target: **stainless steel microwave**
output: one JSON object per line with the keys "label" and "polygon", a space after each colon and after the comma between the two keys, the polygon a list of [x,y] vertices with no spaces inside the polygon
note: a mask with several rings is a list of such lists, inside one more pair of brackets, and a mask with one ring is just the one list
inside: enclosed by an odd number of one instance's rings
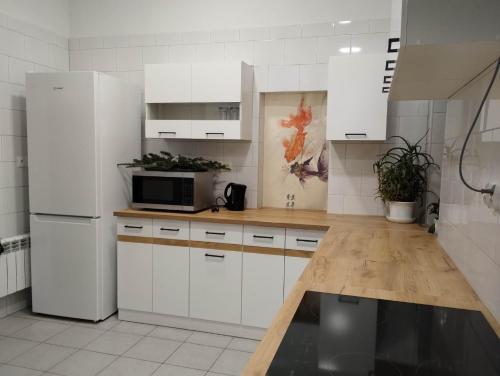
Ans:
{"label": "stainless steel microwave", "polygon": [[140,209],[152,209],[194,212],[206,209],[212,206],[214,201],[213,172],[175,172],[153,171],[134,171],[132,178],[132,207]]}

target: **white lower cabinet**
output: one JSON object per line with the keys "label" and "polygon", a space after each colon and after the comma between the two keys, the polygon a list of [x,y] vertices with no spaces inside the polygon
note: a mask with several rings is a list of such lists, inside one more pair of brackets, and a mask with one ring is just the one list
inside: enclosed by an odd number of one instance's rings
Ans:
{"label": "white lower cabinet", "polygon": [[155,244],[153,247],[153,312],[157,313],[188,317],[189,305],[189,248],[180,246],[162,245]]}
{"label": "white lower cabinet", "polygon": [[153,248],[152,244],[125,242],[119,241],[117,247],[117,256],[118,308],[132,310],[148,312],[152,312],[153,306],[153,290],[152,276],[153,258]]}
{"label": "white lower cabinet", "polygon": [[292,289],[306,267],[310,260],[309,258],[298,257],[290,256],[285,256],[285,265],[284,288],[284,298],[286,298]]}
{"label": "white lower cabinet", "polygon": [[210,249],[190,248],[190,317],[199,319],[203,319],[237,324],[241,324],[241,299],[242,253],[237,251],[222,251]]}
{"label": "white lower cabinet", "polygon": [[243,257],[242,301],[242,324],[245,325],[266,328],[270,325],[275,315],[283,303],[284,258],[283,254],[279,255],[252,253],[244,252]]}

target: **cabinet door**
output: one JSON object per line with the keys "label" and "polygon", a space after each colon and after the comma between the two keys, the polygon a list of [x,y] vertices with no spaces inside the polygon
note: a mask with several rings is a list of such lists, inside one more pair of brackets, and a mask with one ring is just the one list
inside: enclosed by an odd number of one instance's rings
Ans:
{"label": "cabinet door", "polygon": [[241,125],[240,120],[192,120],[192,139],[214,139],[237,140],[241,139],[240,127]]}
{"label": "cabinet door", "polygon": [[192,135],[191,120],[145,120],[145,138],[155,138],[178,139],[190,139]]}
{"label": "cabinet door", "polygon": [[282,306],[283,300],[284,266],[284,258],[283,251],[277,249],[276,253],[281,252],[281,254],[270,254],[244,253],[243,258],[242,300],[242,324],[245,325],[267,328],[271,323],[278,310]]}
{"label": "cabinet door", "polygon": [[153,247],[153,312],[188,317],[189,281],[189,248],[187,247],[164,245],[155,245]]}
{"label": "cabinet door", "polygon": [[123,242],[119,241],[117,251],[118,307],[122,309],[126,309],[149,312],[152,312],[152,294],[153,286],[152,282],[153,250],[151,244]]}
{"label": "cabinet door", "polygon": [[192,66],[192,102],[240,102],[241,98],[242,62],[214,62],[212,63],[194,63]]}
{"label": "cabinet door", "polygon": [[155,64],[145,65],[145,99],[146,103],[170,103],[191,102],[191,64],[173,63],[171,64]]}
{"label": "cabinet door", "polygon": [[241,321],[241,280],[242,258],[241,252],[231,251],[221,251],[209,249],[191,248],[190,253],[190,317],[195,318],[239,324]]}
{"label": "cabinet door", "polygon": [[284,298],[286,298],[292,289],[306,267],[310,260],[310,258],[298,257],[289,256],[285,256],[285,267],[284,290]]}
{"label": "cabinet door", "polygon": [[361,54],[357,55],[335,56],[330,57],[329,66],[328,89],[327,122],[327,140],[365,140],[370,141],[386,139],[387,108],[388,93],[382,93],[383,80],[385,69],[386,54],[374,54],[368,55]]}

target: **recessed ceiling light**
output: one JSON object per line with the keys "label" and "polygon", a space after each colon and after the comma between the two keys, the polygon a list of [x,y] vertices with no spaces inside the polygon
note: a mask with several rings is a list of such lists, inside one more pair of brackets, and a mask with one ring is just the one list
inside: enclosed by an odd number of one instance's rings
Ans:
{"label": "recessed ceiling light", "polygon": [[353,46],[355,47],[351,47],[351,53],[358,53],[362,50],[361,47],[357,47]]}
{"label": "recessed ceiling light", "polygon": [[353,21],[349,20],[343,20],[338,22],[340,23],[338,24],[349,24]]}
{"label": "recessed ceiling light", "polygon": [[340,53],[349,54],[351,50],[350,47],[343,47],[339,49],[339,51]]}

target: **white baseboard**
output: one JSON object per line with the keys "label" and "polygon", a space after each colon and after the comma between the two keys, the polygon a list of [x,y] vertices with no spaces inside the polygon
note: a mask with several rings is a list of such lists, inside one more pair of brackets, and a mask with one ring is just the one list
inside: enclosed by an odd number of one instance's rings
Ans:
{"label": "white baseboard", "polygon": [[173,327],[177,328],[207,332],[251,339],[260,340],[264,336],[266,329],[226,323],[175,316],[129,310],[119,309],[118,316],[120,320],[136,322],[157,325]]}

